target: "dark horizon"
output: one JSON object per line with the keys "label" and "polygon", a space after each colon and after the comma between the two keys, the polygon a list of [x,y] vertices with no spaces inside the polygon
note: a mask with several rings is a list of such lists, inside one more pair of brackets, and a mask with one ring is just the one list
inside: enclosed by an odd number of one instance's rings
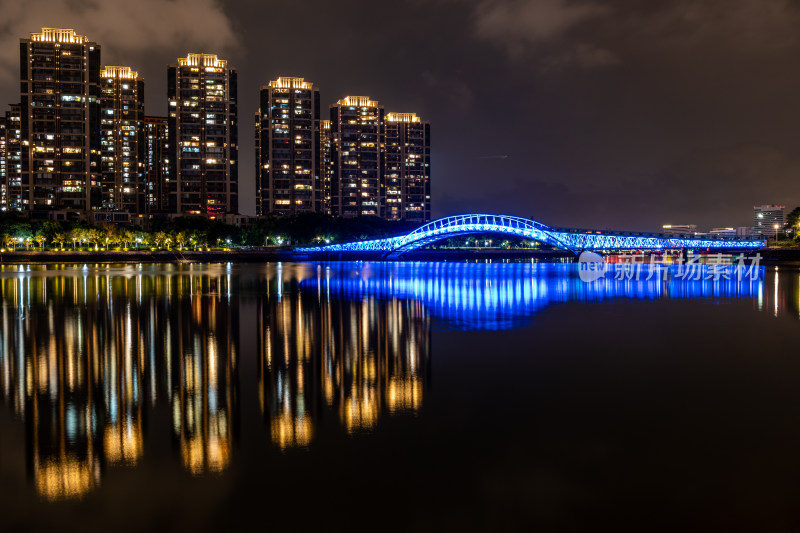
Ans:
{"label": "dark horizon", "polygon": [[512,213],[556,226],[646,231],[659,229],[662,224],[696,224],[700,230],[724,226],[750,226],[753,205],[780,203],[788,212],[800,203],[800,187],[792,185],[800,171],[797,141],[800,109],[796,96],[800,76],[791,66],[800,49],[795,30],[800,19],[800,4],[786,0],[678,1],[653,7],[628,0],[570,2],[565,0],[407,0],[387,6],[358,1],[276,4],[247,0],[228,2],[178,0],[167,3],[146,0],[138,3],[34,0],[22,4],[0,0],[7,21],[0,33],[0,102],[4,107],[19,100],[19,40],[44,27],[69,27],[102,45],[102,65],[130,65],[145,78],[147,115],[166,115],[166,66],[190,52],[216,53],[239,71],[240,172],[241,213],[253,214],[254,156],[252,134],[259,87],[280,76],[300,76],[320,87],[323,109],[345,95],[364,95],[379,100],[387,111],[414,112],[431,122],[433,217],[469,212]]}

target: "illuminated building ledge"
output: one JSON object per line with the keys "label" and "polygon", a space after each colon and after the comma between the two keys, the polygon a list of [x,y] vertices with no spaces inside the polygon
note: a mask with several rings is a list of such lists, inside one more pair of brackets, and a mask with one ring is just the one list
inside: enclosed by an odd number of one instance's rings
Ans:
{"label": "illuminated building ledge", "polygon": [[588,230],[582,231],[553,228],[532,220],[514,216],[481,214],[468,214],[441,218],[424,225],[405,235],[390,238],[294,249],[296,253],[381,251],[393,256],[417,249],[440,240],[461,235],[491,233],[505,234],[539,242],[577,253],[584,250],[653,250],[672,249],[753,250],[764,247],[764,240],[745,240],[682,238],[669,237],[662,234],[629,234]]}
{"label": "illuminated building ledge", "polygon": [[106,66],[101,69],[100,74],[100,78],[109,78],[132,79],[138,79],[138,72],[131,69],[131,67],[125,66]]}

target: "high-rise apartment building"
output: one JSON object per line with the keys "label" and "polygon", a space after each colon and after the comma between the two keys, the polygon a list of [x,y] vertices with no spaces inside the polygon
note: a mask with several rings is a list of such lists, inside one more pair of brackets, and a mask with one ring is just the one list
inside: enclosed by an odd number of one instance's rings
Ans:
{"label": "high-rise apartment building", "polygon": [[144,140],[145,144],[144,157],[145,168],[144,172],[145,210],[150,215],[157,213],[169,213],[169,160],[168,121],[167,117],[144,116]]}
{"label": "high-rise apartment building", "polygon": [[332,145],[331,124],[330,120],[320,120],[320,158],[321,162],[320,173],[320,180],[322,184],[322,212],[326,214],[331,214],[331,185],[332,167],[331,151]]}
{"label": "high-rise apartment building", "polygon": [[415,113],[390,113],[385,116],[385,162],[383,217],[390,220],[405,220],[427,222],[431,220],[430,171],[430,122],[421,120]]}
{"label": "high-rise apartment building", "polygon": [[22,211],[27,209],[28,201],[27,195],[22,193],[26,190],[27,180],[23,187],[22,160],[22,144],[21,113],[19,104],[13,104],[5,114],[4,120],[6,125],[5,152],[5,202],[2,207],[12,211]]}
{"label": "high-rise apartment building", "polygon": [[0,116],[0,210],[5,211],[7,210],[7,165],[6,142],[8,133],[7,126],[7,120],[5,116]]}
{"label": "high-rise apartment building", "polygon": [[87,218],[92,206],[100,206],[100,46],[70,29],[43,28],[40,33],[31,33],[29,38],[20,40],[22,172],[23,208],[31,211],[32,216],[39,218]]}
{"label": "high-rise apartment building", "polygon": [[255,156],[254,160],[255,164],[255,178],[256,182],[255,186],[256,194],[255,198],[256,206],[256,212],[257,216],[261,216],[264,214],[264,210],[262,206],[263,196],[260,183],[261,179],[261,171],[262,165],[261,161],[262,157],[261,152],[261,110],[259,109],[254,114],[254,140]]}
{"label": "high-rise apartment building", "polygon": [[258,215],[274,214],[283,215],[322,211],[322,186],[320,172],[322,166],[320,148],[320,92],[314,85],[298,77],[281,77],[260,88],[260,108],[256,120],[256,141],[258,164],[256,179]]}
{"label": "high-rise apartment building", "polygon": [[214,218],[238,211],[238,134],[237,111],[237,71],[214,54],[189,54],[184,58],[179,58],[177,64],[168,66],[169,132],[170,211],[174,213],[202,215]]}
{"label": "high-rise apartment building", "polygon": [[376,101],[366,96],[347,96],[330,106],[332,144],[331,151],[332,172],[331,179],[331,214],[344,217],[353,217],[365,215],[384,216],[382,210],[384,186],[383,180],[385,163],[384,154],[385,135],[384,130],[384,108]]}
{"label": "high-rise apartment building", "polygon": [[145,145],[144,112],[144,80],[128,66],[105,66],[100,73],[101,97],[101,172],[102,210],[127,213],[132,221],[142,221],[145,215],[145,189],[144,185]]}
{"label": "high-rise apartment building", "polygon": [[776,236],[778,232],[783,229],[785,222],[784,210],[786,206],[774,205],[753,206],[753,233],[768,236]]}

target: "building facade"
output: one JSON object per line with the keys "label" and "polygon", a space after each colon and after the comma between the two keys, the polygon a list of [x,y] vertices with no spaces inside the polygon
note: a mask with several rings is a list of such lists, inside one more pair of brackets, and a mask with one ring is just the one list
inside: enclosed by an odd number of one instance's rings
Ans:
{"label": "building facade", "polygon": [[7,211],[7,143],[6,145],[8,135],[7,120],[5,116],[0,116],[0,210]]}
{"label": "building facade", "polygon": [[3,125],[3,145],[1,154],[3,169],[2,185],[3,191],[3,201],[0,210],[23,211],[23,202],[21,180],[21,146],[21,125],[20,104],[13,104],[0,118]]}
{"label": "building facade", "polygon": [[366,96],[347,96],[330,106],[332,144],[331,149],[331,214],[336,216],[353,217],[369,215],[383,217],[383,200],[385,155],[384,108],[378,102]]}
{"label": "building facade", "polygon": [[331,195],[332,157],[331,153],[332,145],[331,124],[330,120],[320,120],[320,157],[321,161],[320,178],[322,185],[322,212],[329,215],[331,214]]}
{"label": "building facade", "polygon": [[43,28],[40,33],[31,33],[29,38],[20,40],[21,106],[21,166],[22,206],[35,218],[87,218],[93,206],[100,206],[100,46],[70,29]]}
{"label": "building facade", "polygon": [[144,80],[128,66],[107,66],[100,71],[101,99],[101,171],[102,211],[127,213],[130,221],[142,222],[146,213],[144,172],[145,167],[144,88]]}
{"label": "building facade", "polygon": [[385,156],[386,160],[383,208],[383,217],[389,220],[404,220],[426,222],[431,221],[430,166],[430,122],[421,120],[415,113],[399,113],[389,112],[385,118]]}
{"label": "building facade", "polygon": [[295,215],[301,213],[322,211],[322,184],[320,174],[322,165],[320,149],[320,92],[313,84],[297,77],[281,77],[260,88],[260,108],[256,120],[256,141],[258,164],[256,179],[257,214]]}
{"label": "building facade", "polygon": [[23,193],[26,189],[23,185],[23,177],[28,178],[22,174],[22,137],[20,104],[13,104],[5,114],[6,131],[5,148],[5,202],[2,207],[12,211],[26,211],[28,197]]}
{"label": "building facade", "polygon": [[147,214],[152,215],[158,213],[164,214],[169,212],[169,130],[167,117],[144,116],[144,174],[145,208]]}
{"label": "building facade", "polygon": [[168,87],[169,109],[168,123],[169,163],[169,208],[172,213],[187,215],[201,215],[214,218],[238,212],[238,142],[237,71],[213,54],[189,54],[184,58],[179,58],[177,64],[168,66]]}
{"label": "building facade", "polygon": [[759,235],[775,237],[779,231],[783,229],[785,222],[785,218],[784,214],[785,206],[775,205],[762,205],[753,207],[753,233]]}

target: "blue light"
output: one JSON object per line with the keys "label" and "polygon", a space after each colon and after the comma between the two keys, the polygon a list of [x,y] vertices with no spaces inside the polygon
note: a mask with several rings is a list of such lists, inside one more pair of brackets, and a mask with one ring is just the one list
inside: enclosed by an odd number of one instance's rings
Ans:
{"label": "blue light", "polygon": [[619,299],[643,300],[701,298],[755,298],[763,286],[763,270],[757,281],[716,280],[681,280],[672,278],[667,282],[656,276],[649,280],[615,280],[612,275],[589,283],[579,280],[577,264],[547,263],[483,263],[334,262],[321,264],[331,275],[324,277],[312,276],[299,281],[300,289],[324,293],[332,297],[355,301],[366,301],[372,298],[418,302],[448,328],[468,330],[504,330],[521,326],[543,309],[554,304],[570,302],[598,303]]}
{"label": "blue light", "polygon": [[551,227],[526,218],[505,215],[467,214],[441,218],[428,223],[405,235],[389,238],[295,249],[298,253],[321,252],[349,252],[378,251],[385,252],[391,257],[422,247],[442,239],[469,234],[494,233],[512,235],[528,240],[532,240],[577,253],[584,250],[652,250],[675,249],[752,250],[764,248],[764,240],[738,240],[687,238],[674,238],[659,234],[641,234],[629,235],[607,232],[586,231],[582,232],[569,231]]}

